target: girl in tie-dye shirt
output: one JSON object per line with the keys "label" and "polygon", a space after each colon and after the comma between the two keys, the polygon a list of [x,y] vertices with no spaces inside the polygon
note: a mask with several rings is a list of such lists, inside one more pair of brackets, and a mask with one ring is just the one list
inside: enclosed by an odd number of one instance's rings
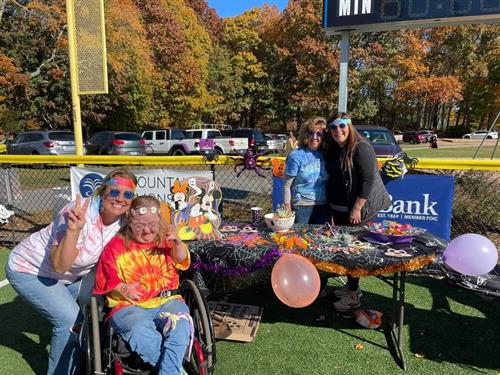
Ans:
{"label": "girl in tie-dye shirt", "polygon": [[160,204],[156,198],[149,196],[142,196],[134,199],[131,206],[128,225],[109,242],[102,254],[98,264],[94,294],[106,294],[106,304],[112,309],[108,316],[109,322],[114,329],[145,362],[156,368],[160,374],[180,374],[182,363],[192,337],[192,323],[188,307],[178,293],[179,281],[178,270],[186,270],[190,264],[190,258],[188,248],[178,237],[174,227],[166,224],[161,219]]}

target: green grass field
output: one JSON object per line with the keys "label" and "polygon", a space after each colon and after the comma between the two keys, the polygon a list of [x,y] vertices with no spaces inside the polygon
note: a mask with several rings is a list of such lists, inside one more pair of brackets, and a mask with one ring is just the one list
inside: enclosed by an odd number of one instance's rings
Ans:
{"label": "green grass field", "polygon": [[[275,297],[268,284],[259,287],[232,293],[229,297],[229,301],[263,306],[265,311],[254,343],[217,342],[217,365],[215,374],[223,375],[246,374],[258,375],[281,374],[394,374],[403,373],[394,360],[384,329],[370,330],[357,325],[354,321],[341,319],[335,315],[326,298],[321,298],[311,306],[303,309],[293,309],[281,304]],[[408,364],[407,374],[498,374],[500,369],[499,341],[500,337],[500,300],[486,300],[471,292],[451,286],[444,280],[410,276],[407,281],[406,310],[404,329],[404,350]],[[0,332],[0,358],[2,373],[12,375],[43,374],[46,370],[47,354],[50,337],[50,326],[18,297],[9,285],[0,289],[0,314],[2,321]],[[364,306],[382,311],[386,321],[391,310],[391,288],[383,281],[374,277],[362,278]],[[4,266],[9,252],[4,248],[0,253],[0,281],[4,279]],[[330,279],[330,286],[339,284],[337,279]],[[364,348],[360,350],[355,348],[357,344],[362,344]]]}
{"label": "green grass field", "polygon": [[[402,149],[410,156],[420,158],[467,158],[469,159],[473,157],[477,150],[477,146],[457,147],[441,147],[437,149],[433,149],[420,145],[408,145],[401,145]],[[476,159],[491,159],[494,148],[494,146],[484,146],[480,151],[476,157]],[[496,150],[494,156],[496,159],[500,158],[500,145]]]}

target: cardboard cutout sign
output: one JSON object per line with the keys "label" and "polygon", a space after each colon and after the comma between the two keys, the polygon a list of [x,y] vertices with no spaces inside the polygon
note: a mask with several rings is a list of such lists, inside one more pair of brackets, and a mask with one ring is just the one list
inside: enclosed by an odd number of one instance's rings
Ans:
{"label": "cardboard cutout sign", "polygon": [[222,192],[220,186],[215,181],[202,177],[191,177],[191,178],[175,181],[168,196],[168,203],[171,209],[171,222],[176,226],[179,237],[183,240],[214,239],[221,239],[221,234],[219,230],[221,222],[221,217],[219,209],[222,201]]}

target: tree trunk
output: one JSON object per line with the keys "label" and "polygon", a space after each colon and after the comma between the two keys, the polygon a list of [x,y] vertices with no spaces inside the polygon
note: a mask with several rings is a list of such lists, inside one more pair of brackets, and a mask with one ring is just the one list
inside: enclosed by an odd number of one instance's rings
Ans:
{"label": "tree trunk", "polygon": [[456,116],[455,123],[455,127],[458,127],[459,121],[462,111],[462,107],[460,105],[459,110]]}
{"label": "tree trunk", "polygon": [[451,113],[454,107],[453,103],[452,105],[451,103],[448,110],[448,113],[446,123],[446,129],[445,127],[446,132],[448,131],[450,122]]}

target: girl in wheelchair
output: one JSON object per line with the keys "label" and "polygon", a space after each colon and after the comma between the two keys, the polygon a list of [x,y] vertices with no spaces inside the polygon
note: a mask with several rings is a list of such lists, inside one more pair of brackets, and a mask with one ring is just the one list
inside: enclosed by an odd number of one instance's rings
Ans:
{"label": "girl in wheelchair", "polygon": [[128,223],[105,247],[98,264],[94,290],[94,294],[105,294],[106,304],[111,310],[108,315],[109,323],[116,333],[120,335],[141,358],[145,362],[157,368],[159,374],[180,374],[183,358],[189,353],[193,335],[193,326],[188,307],[179,293],[179,276],[177,270],[186,270],[190,264],[190,256],[187,247],[179,238],[173,226],[165,223],[160,214],[160,203],[156,198],[148,196],[139,196],[132,201]]}

